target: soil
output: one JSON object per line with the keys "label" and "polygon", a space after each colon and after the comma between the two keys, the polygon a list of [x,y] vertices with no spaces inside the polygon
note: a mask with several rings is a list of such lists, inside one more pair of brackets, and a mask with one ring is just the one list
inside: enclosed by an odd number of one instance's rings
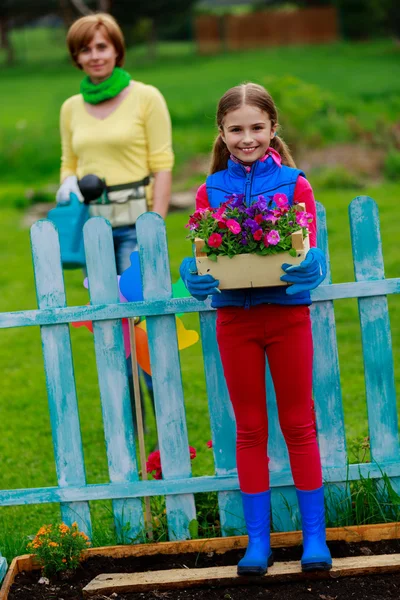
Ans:
{"label": "soil", "polygon": [[[143,593],[129,593],[96,596],[93,600],[239,600],[246,598],[273,600],[346,600],[392,600],[400,598],[400,573],[396,574],[331,579],[320,581],[311,579],[287,584],[268,584],[266,576],[262,586],[258,577],[249,585],[230,587],[214,587],[194,588],[185,590],[155,591]],[[8,600],[81,600],[83,587],[96,576],[102,573],[133,572],[186,568],[194,568],[236,565],[243,554],[243,550],[234,550],[221,555],[212,552],[198,554],[194,553],[175,555],[159,555],[147,557],[132,557],[121,559],[115,559],[104,557],[92,557],[84,563],[74,576],[66,581],[55,579],[48,584],[39,584],[40,571],[24,572],[18,575],[10,591]],[[391,541],[352,543],[330,541],[329,545],[333,558],[356,556],[400,553],[400,539]],[[273,549],[275,561],[299,560],[301,556],[301,547]]]}

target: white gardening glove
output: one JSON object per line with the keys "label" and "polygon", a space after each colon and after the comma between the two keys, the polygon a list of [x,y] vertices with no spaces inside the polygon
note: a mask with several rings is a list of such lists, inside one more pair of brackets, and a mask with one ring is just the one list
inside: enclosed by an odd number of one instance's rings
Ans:
{"label": "white gardening glove", "polygon": [[71,193],[75,194],[80,202],[85,201],[80,191],[77,178],[74,174],[66,178],[61,185],[56,194],[56,202],[61,205],[69,203]]}

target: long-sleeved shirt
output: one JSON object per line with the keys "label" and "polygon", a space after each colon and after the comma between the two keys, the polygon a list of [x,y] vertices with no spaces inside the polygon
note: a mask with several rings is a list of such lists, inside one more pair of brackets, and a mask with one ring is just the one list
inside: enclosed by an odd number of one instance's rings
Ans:
{"label": "long-sleeved shirt", "polygon": [[[140,181],[150,174],[172,170],[174,159],[172,144],[171,121],[166,103],[162,95],[155,87],[135,81],[129,93],[113,112],[104,119],[98,119],[88,113],[82,95],[75,95],[64,102],[61,109],[60,124],[62,148],[61,169],[61,182],[69,175],[76,175],[79,179],[88,174],[94,174],[105,180],[108,186]],[[108,211],[106,215],[109,219],[108,208],[96,204],[96,214],[101,214],[103,208]],[[151,186],[147,191],[147,199],[150,206],[152,201]],[[125,206],[121,204],[116,208],[123,211]]]}

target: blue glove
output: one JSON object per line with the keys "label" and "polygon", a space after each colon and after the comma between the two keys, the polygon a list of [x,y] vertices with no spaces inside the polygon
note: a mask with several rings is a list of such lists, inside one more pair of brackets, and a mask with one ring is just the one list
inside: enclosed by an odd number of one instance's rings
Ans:
{"label": "blue glove", "polygon": [[218,288],[219,281],[210,275],[198,275],[195,258],[185,258],[182,262],[180,268],[180,275],[187,289],[193,297],[200,301],[206,300],[207,296],[221,292]]}
{"label": "blue glove", "polygon": [[286,273],[279,278],[285,282],[293,284],[286,289],[287,295],[293,295],[304,291],[308,291],[314,289],[325,279],[327,271],[325,255],[319,248],[313,247],[308,252],[305,259],[298,265],[291,265],[285,262],[281,268]]}

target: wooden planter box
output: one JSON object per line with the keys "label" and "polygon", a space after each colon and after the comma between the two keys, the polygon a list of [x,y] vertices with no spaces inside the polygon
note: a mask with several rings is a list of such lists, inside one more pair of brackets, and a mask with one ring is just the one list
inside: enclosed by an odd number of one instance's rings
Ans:
{"label": "wooden planter box", "polygon": [[[148,556],[159,554],[207,553],[212,552],[220,554],[236,549],[247,548],[247,536],[234,536],[222,538],[210,538],[177,542],[168,542],[134,545],[124,545],[94,548],[89,549],[84,552],[85,558],[97,556],[105,556],[117,559],[135,556]],[[327,529],[327,541],[359,542],[364,541],[375,542],[383,540],[398,539],[400,535],[400,523],[370,525]],[[0,591],[0,600],[8,600],[10,589],[18,573],[32,571],[39,568],[34,555],[30,554],[16,557],[11,564]],[[271,537],[271,544],[273,548],[296,546],[302,544],[302,535],[300,531],[295,532],[273,533]],[[392,572],[400,570],[400,560],[392,561],[386,565],[384,559],[389,557],[382,556],[380,566],[369,569],[365,559],[373,557],[361,557],[364,562],[363,572]],[[185,582],[181,582],[173,587],[181,587]],[[335,559],[334,563],[344,559]],[[231,567],[220,567],[220,569],[227,569]],[[400,555],[390,555],[395,558]],[[203,569],[204,573],[210,569]],[[356,567],[352,567],[354,572]]]}
{"label": "wooden planter box", "polygon": [[309,249],[309,237],[303,238],[301,230],[292,234],[292,248],[296,250],[296,256],[291,256],[288,251],[272,255],[261,256],[256,254],[245,254],[237,255],[232,258],[225,256],[219,256],[216,261],[210,260],[202,250],[205,242],[201,239],[195,240],[197,270],[200,275],[210,274],[220,282],[218,288],[223,289],[232,289],[289,285],[285,282],[281,281],[280,277],[284,274],[281,267],[284,262],[294,265],[300,264],[304,259]]}

